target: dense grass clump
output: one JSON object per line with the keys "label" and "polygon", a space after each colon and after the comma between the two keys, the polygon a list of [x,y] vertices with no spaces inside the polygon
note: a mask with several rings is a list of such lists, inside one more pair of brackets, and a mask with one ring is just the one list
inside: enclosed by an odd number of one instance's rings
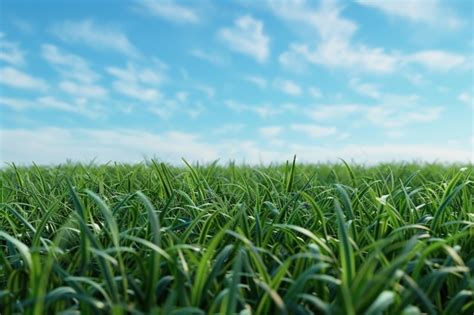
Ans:
{"label": "dense grass clump", "polygon": [[87,165],[75,164],[52,167],[7,167],[1,170],[0,239],[0,313],[51,314],[55,313],[114,314],[379,314],[474,314],[474,178],[472,166],[425,164],[387,164],[370,167],[343,164],[299,165],[293,164],[262,167],[205,165],[188,165],[178,168],[153,161],[136,165]]}

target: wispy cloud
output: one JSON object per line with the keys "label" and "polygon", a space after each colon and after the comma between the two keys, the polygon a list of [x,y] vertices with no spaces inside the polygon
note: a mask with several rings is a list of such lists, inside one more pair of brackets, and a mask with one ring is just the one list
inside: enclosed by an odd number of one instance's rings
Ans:
{"label": "wispy cloud", "polygon": [[107,96],[108,92],[106,89],[99,85],[85,83],[78,83],[71,81],[60,81],[59,88],[63,91],[67,93],[78,97],[93,98],[103,98]]}
{"label": "wispy cloud", "polygon": [[430,70],[439,71],[448,71],[454,69],[460,69],[468,67],[468,62],[466,57],[460,54],[456,53],[448,52],[440,50],[427,50],[414,53],[410,55],[405,56],[404,61],[405,62],[418,64]]}
{"label": "wispy cloud", "polygon": [[102,24],[90,19],[79,21],[65,21],[61,23],[54,24],[52,28],[52,33],[65,42],[72,42],[86,45],[94,49],[112,51],[121,53],[131,57],[136,57],[140,54],[137,49],[130,41],[126,35],[116,27],[106,24]]}
{"label": "wispy cloud", "polygon": [[334,127],[328,127],[312,124],[291,124],[290,127],[291,130],[303,133],[308,136],[314,138],[320,138],[336,134],[338,128]]}
{"label": "wispy cloud", "polygon": [[30,21],[17,17],[14,17],[12,20],[13,25],[17,28],[22,32],[26,34],[33,34],[35,31],[35,29],[33,25]]}
{"label": "wispy cloud", "polygon": [[318,87],[314,86],[312,86],[308,88],[308,94],[312,97],[317,99],[322,97],[323,95],[321,91]]}
{"label": "wispy cloud", "polygon": [[35,103],[31,101],[26,99],[21,99],[17,98],[7,97],[0,96],[0,105],[7,107],[16,111],[19,111],[24,110],[28,108],[34,108]]}
{"label": "wispy cloud", "polygon": [[385,128],[396,128],[419,123],[426,123],[434,121],[440,118],[445,108],[438,106],[432,106],[421,104],[419,98],[415,95],[398,95],[384,94],[378,101],[377,105],[355,104],[340,104],[317,106],[307,111],[308,116],[318,121],[331,121],[345,119],[353,115],[358,115],[361,122],[368,122],[373,125]]}
{"label": "wispy cloud", "polygon": [[294,82],[290,80],[284,79],[276,79],[274,82],[275,88],[281,91],[286,94],[293,96],[298,96],[302,94],[302,89],[299,85]]}
{"label": "wispy cloud", "polygon": [[51,96],[47,96],[43,97],[38,97],[37,101],[42,107],[47,108],[54,109],[66,112],[76,113],[91,118],[98,118],[100,115],[97,108],[93,108],[89,103],[84,102],[82,98],[77,98],[71,102],[63,101]]}
{"label": "wispy cloud", "polygon": [[292,43],[287,51],[285,51],[279,55],[278,60],[279,64],[282,65],[285,69],[298,74],[306,73],[308,70],[308,62],[307,58],[301,55],[301,50],[299,47],[300,45]]}
{"label": "wispy cloud", "polygon": [[322,1],[317,8],[307,2],[298,0],[290,1],[283,1],[273,0],[269,2],[270,8],[275,15],[291,22],[303,23],[317,30],[322,40],[339,40],[337,41],[348,40],[357,31],[358,27],[356,23],[350,20],[341,17],[340,14],[341,8],[336,1]]}
{"label": "wispy cloud", "polygon": [[376,125],[388,128],[400,127],[417,123],[424,123],[433,121],[438,119],[443,111],[443,107],[432,106],[418,109],[398,107],[382,106],[374,106],[376,107],[367,108],[367,117],[369,121]]}
{"label": "wispy cloud", "polygon": [[356,104],[339,104],[335,105],[326,105],[318,106],[313,109],[309,110],[308,113],[310,117],[316,120],[341,119],[349,115],[362,112],[364,108],[362,105]]}
{"label": "wispy cloud", "polygon": [[355,92],[361,95],[367,96],[374,99],[378,99],[380,97],[380,93],[376,84],[366,83],[361,83],[359,79],[355,78],[350,80],[349,85]]}
{"label": "wispy cloud", "polygon": [[187,23],[194,24],[199,22],[200,20],[199,16],[196,10],[177,1],[166,0],[162,1],[150,0],[138,0],[137,3],[139,10],[146,13],[177,23]]}
{"label": "wispy cloud", "polygon": [[43,44],[41,47],[41,54],[44,59],[59,71],[62,76],[79,81],[83,83],[91,83],[99,79],[100,77],[96,72],[91,69],[87,61],[83,58],[79,56],[72,54],[66,52],[56,46],[49,44]]}
{"label": "wispy cloud", "polygon": [[153,106],[149,106],[148,110],[162,119],[170,119],[173,114],[177,109],[178,105],[176,100],[172,99],[164,99],[164,98],[160,100],[158,104],[154,104]]}
{"label": "wispy cloud", "polygon": [[165,76],[160,68],[160,65],[156,65],[152,68],[146,67],[139,67],[129,62],[125,68],[112,66],[105,69],[111,75],[116,78],[112,85],[115,90],[119,93],[142,102],[155,103],[163,98],[163,95],[157,87],[165,80]]}
{"label": "wispy cloud", "polygon": [[443,4],[441,1],[435,0],[411,1],[405,1],[387,0],[383,1],[371,0],[356,0],[359,4],[376,9],[390,16],[402,18],[415,23],[425,23],[429,25],[437,27],[439,29],[457,29],[465,24],[463,20],[459,17],[448,7],[447,2]]}
{"label": "wispy cloud", "polygon": [[188,106],[188,107],[184,109],[184,113],[188,115],[190,118],[195,119],[199,117],[202,113],[206,111],[206,107],[200,102],[196,102],[193,106]]}
{"label": "wispy cloud", "polygon": [[164,82],[166,77],[162,70],[160,66],[154,66],[150,63],[149,67],[139,67],[132,63],[128,63],[125,67],[121,67],[111,66],[106,68],[106,71],[118,79],[123,80],[121,81],[136,82],[151,85],[159,85]]}
{"label": "wispy cloud", "polygon": [[194,49],[190,51],[190,55],[191,55],[196,58],[209,62],[216,65],[224,65],[228,63],[228,60],[221,55],[217,53],[211,52],[207,52],[201,49]]}
{"label": "wispy cloud", "polygon": [[471,105],[474,109],[474,103],[472,95],[470,92],[465,91],[465,92],[460,93],[457,98],[460,101],[468,105]]}
{"label": "wispy cloud", "polygon": [[209,85],[201,84],[197,84],[194,88],[206,94],[208,98],[209,98],[213,99],[216,94],[215,88]]}
{"label": "wispy cloud", "polygon": [[246,15],[235,19],[233,27],[223,28],[218,31],[218,37],[229,46],[229,48],[235,51],[252,57],[259,62],[264,62],[268,59],[270,52],[269,44],[271,39],[264,33],[264,25],[262,21],[255,19],[251,15]]}
{"label": "wispy cloud", "polygon": [[182,114],[186,115],[192,119],[195,119],[201,115],[206,109],[200,101],[196,101],[188,99],[188,92],[182,91],[178,91],[174,96],[170,97],[163,97],[159,102],[148,107],[148,110],[162,119],[170,119],[174,114],[178,112]]}
{"label": "wispy cloud", "polygon": [[249,82],[253,84],[262,89],[266,88],[267,86],[267,81],[265,78],[258,76],[253,75],[249,75],[243,77],[244,80]]}
{"label": "wispy cloud", "polygon": [[[362,44],[354,44],[348,41],[335,39],[333,40],[321,41],[315,49],[310,48],[309,44],[291,44],[289,50],[283,54],[288,54],[293,58],[299,60],[300,63],[305,61],[311,64],[319,65],[331,68],[335,68],[350,69],[356,71],[360,71],[385,74],[393,72],[396,68],[399,59],[394,55],[386,52],[383,48],[372,48]],[[287,62],[291,65],[293,63]]]}
{"label": "wispy cloud", "polygon": [[139,130],[123,129],[116,130],[112,129],[77,129],[55,128],[42,128],[38,129],[5,129],[1,130],[3,145],[12,148],[2,155],[2,162],[9,161],[28,163],[32,161],[39,163],[62,163],[69,159],[77,161],[90,161],[96,158],[99,162],[118,161],[142,161],[147,157],[151,158],[157,155],[162,159],[169,161],[178,162],[184,157],[194,160],[202,160],[207,161],[220,158],[220,154],[214,146],[201,140],[197,135],[175,131],[170,131],[157,134]]}
{"label": "wispy cloud", "polygon": [[134,99],[144,102],[156,102],[162,98],[161,92],[157,89],[143,86],[135,82],[128,82],[119,80],[113,83],[113,87],[117,92]]}
{"label": "wispy cloud", "polygon": [[253,113],[258,115],[262,118],[268,118],[274,116],[280,115],[287,112],[294,112],[297,108],[297,106],[293,104],[284,104],[279,106],[266,103],[264,104],[259,104],[255,105],[242,103],[234,100],[227,100],[223,103],[227,106],[226,107],[233,111],[237,113],[248,112]]}
{"label": "wispy cloud", "polygon": [[291,1],[289,2],[271,1],[271,8],[276,15],[292,23],[302,23],[316,30],[320,38],[317,45],[312,48],[307,44],[295,43],[290,44],[289,50],[280,55],[279,62],[285,66],[301,65],[304,60],[309,63],[329,67],[353,69],[359,69],[363,71],[379,73],[385,73],[392,72],[395,68],[397,60],[391,53],[387,53],[383,48],[374,48],[361,44],[357,44],[353,43],[352,38],[358,28],[357,24],[352,21],[342,17],[340,13],[342,9],[336,2],[330,1],[323,1],[316,10],[302,1]]}
{"label": "wispy cloud", "polygon": [[403,75],[410,83],[416,86],[419,86],[427,83],[428,82],[423,75],[417,72],[414,72],[406,71]]}
{"label": "wispy cloud", "polygon": [[238,113],[245,112],[252,112],[257,114],[264,118],[271,116],[276,115],[280,113],[280,111],[275,108],[268,105],[253,105],[245,104],[232,100],[228,100],[223,103],[227,106],[226,107],[233,111]]}
{"label": "wispy cloud", "polygon": [[44,91],[48,89],[48,85],[45,80],[33,76],[25,72],[7,66],[7,67],[0,68],[0,83],[11,87],[28,90],[40,91]]}
{"label": "wispy cloud", "polygon": [[83,99],[81,98],[77,98],[71,101],[64,101],[51,96],[43,96],[32,99],[0,97],[0,105],[5,106],[16,111],[22,111],[26,110],[30,111],[53,110],[63,112],[79,114],[94,119],[103,116],[103,112],[101,107],[95,104],[91,104]]}
{"label": "wispy cloud", "polygon": [[20,66],[25,64],[25,57],[24,59],[25,52],[19,48],[19,44],[5,39],[5,35],[2,33],[0,33],[0,60],[15,66]]}
{"label": "wispy cloud", "polygon": [[218,135],[233,135],[237,134],[246,127],[246,125],[242,123],[228,123],[217,127],[211,130],[212,133]]}
{"label": "wispy cloud", "polygon": [[2,145],[9,148],[1,156],[1,162],[31,163],[32,160],[39,164],[62,163],[69,159],[88,162],[94,160],[104,163],[109,161],[128,162],[140,162],[147,158],[158,156],[165,161],[182,166],[182,158],[198,161],[210,161],[219,159],[222,164],[232,160],[254,164],[258,163],[283,162],[296,153],[300,162],[318,162],[333,161],[338,158],[361,163],[370,163],[406,160],[465,162],[473,161],[471,149],[446,145],[420,144],[394,144],[390,143],[369,145],[357,145],[351,144],[335,147],[320,145],[314,146],[298,143],[284,143],[279,148],[258,145],[255,141],[248,140],[224,139],[210,143],[198,134],[175,131],[156,133],[141,130],[123,129],[80,129],[52,128],[31,129],[1,129]]}
{"label": "wispy cloud", "polygon": [[259,134],[266,138],[274,138],[280,135],[284,128],[280,126],[266,126],[258,129]]}
{"label": "wispy cloud", "polygon": [[[398,71],[401,66],[418,64],[431,70],[440,71],[447,71],[455,69],[460,69],[468,65],[467,58],[461,54],[440,50],[424,50],[412,53],[403,53],[399,51],[388,51],[381,47],[371,47],[365,44],[356,42],[354,36],[358,29],[357,24],[341,15],[343,8],[337,2],[323,1],[317,9],[308,6],[304,1],[284,2],[271,2],[271,7],[276,15],[293,23],[302,23],[315,29],[319,36],[319,40],[316,44],[306,43],[291,43],[288,50],[279,55],[279,61],[283,66],[292,70],[305,69],[305,63],[324,66],[330,68],[337,68],[360,72],[361,71],[384,74]],[[404,8],[408,8],[413,4],[413,10],[422,13],[425,1],[419,2],[407,1],[402,4],[397,1],[368,1],[377,4]],[[434,17],[433,21],[446,20],[442,17]],[[430,5],[437,6],[436,2],[430,1]]]}

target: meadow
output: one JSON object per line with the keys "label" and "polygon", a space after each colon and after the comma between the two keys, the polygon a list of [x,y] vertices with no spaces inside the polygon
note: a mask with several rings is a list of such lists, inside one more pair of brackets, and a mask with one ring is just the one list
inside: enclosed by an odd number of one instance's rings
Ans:
{"label": "meadow", "polygon": [[131,165],[110,163],[106,165],[68,164],[50,167],[33,165],[28,167],[6,166],[0,170],[0,314],[354,314],[474,314],[474,169],[472,165],[401,163],[382,164],[371,166],[341,163],[306,165],[293,161],[281,165],[257,166],[182,163],[181,168],[154,161]]}

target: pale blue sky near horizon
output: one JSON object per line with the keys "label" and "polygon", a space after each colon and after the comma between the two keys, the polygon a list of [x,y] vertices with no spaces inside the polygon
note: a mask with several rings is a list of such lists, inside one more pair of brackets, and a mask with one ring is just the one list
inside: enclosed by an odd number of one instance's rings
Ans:
{"label": "pale blue sky near horizon", "polygon": [[161,1],[147,0],[125,1],[21,1],[0,0],[0,162],[54,164],[68,161],[137,162],[154,157],[172,163],[180,163],[181,158],[204,162],[216,160],[255,163],[282,162],[296,154],[300,161],[309,162],[335,161],[339,158],[364,163],[387,161],[474,162],[473,110],[474,68],[474,6],[472,1],[395,1],[391,0],[323,1]]}

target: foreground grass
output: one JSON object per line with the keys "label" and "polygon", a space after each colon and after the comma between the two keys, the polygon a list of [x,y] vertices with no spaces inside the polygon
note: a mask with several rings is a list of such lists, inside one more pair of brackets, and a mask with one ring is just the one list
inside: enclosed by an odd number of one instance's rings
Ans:
{"label": "foreground grass", "polygon": [[406,164],[381,165],[373,167],[338,165],[286,165],[266,167],[247,167],[207,165],[176,168],[153,162],[149,164],[96,166],[72,165],[53,167],[6,168],[1,170],[0,239],[0,313],[49,314],[53,313],[116,314],[134,313],[179,314],[430,314],[474,314],[474,176],[472,167]]}

